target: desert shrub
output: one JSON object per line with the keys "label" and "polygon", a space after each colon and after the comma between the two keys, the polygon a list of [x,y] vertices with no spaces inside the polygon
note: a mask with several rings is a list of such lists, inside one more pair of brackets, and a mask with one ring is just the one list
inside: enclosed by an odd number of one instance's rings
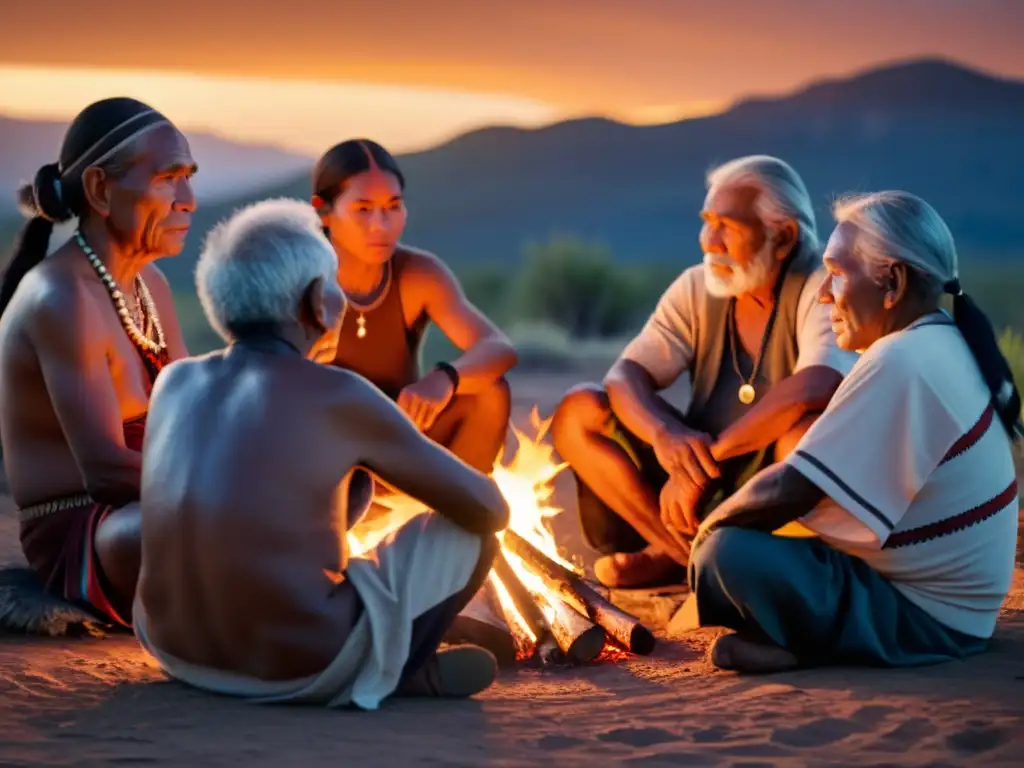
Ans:
{"label": "desert shrub", "polygon": [[1013,376],[1018,388],[1024,387],[1024,336],[1011,328],[1006,328],[999,337],[999,345],[1009,364]]}
{"label": "desert shrub", "polygon": [[636,326],[638,317],[642,311],[644,286],[633,271],[614,262],[609,250],[601,244],[588,242],[572,236],[558,235],[542,243],[535,243],[527,246],[512,300],[516,320],[549,323],[563,329],[574,339],[618,336]]}
{"label": "desert shrub", "polygon": [[498,325],[503,327],[515,318],[510,317],[510,297],[512,292],[510,288],[514,284],[517,271],[514,266],[505,265],[495,262],[483,262],[461,267],[456,273],[468,299]]}
{"label": "desert shrub", "polygon": [[610,366],[628,341],[629,337],[597,337],[586,339],[576,339],[562,327],[548,322],[522,321],[509,328],[508,334],[516,346],[519,357],[519,370],[568,371]]}

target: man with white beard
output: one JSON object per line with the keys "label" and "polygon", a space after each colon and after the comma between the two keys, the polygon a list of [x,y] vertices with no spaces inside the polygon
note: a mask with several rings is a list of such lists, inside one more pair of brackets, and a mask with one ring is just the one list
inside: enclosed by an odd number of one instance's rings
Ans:
{"label": "man with white beard", "polygon": [[[704,262],[685,270],[664,293],[650,319],[608,372],[603,385],[581,384],[568,392],[556,408],[551,430],[555,448],[576,475],[581,525],[589,544],[604,555],[595,565],[596,576],[609,587],[651,586],[684,580],[692,532],[706,515],[762,468],[788,454],[824,408],[857,357],[837,347],[827,308],[816,297],[824,276],[813,208],[804,182],[787,163],[762,155],[738,158],[709,172],[700,236]],[[686,374],[693,392],[684,414],[658,394]]]}

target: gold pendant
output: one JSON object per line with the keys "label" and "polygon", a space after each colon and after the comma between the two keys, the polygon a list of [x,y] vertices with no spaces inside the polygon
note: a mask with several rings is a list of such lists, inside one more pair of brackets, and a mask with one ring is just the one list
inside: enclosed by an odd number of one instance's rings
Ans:
{"label": "gold pendant", "polygon": [[360,314],[357,320],[357,326],[358,326],[356,334],[358,338],[362,339],[367,335],[366,324],[366,320],[364,315]]}
{"label": "gold pendant", "polygon": [[741,403],[745,405],[749,405],[754,402],[756,395],[754,387],[748,383],[744,383],[738,390],[738,398]]}

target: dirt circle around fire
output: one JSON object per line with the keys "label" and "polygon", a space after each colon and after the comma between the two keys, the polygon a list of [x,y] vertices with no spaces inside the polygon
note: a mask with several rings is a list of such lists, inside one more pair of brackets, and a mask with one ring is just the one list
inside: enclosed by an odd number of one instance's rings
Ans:
{"label": "dirt circle around fire", "polygon": [[[298,707],[265,707],[195,691],[166,679],[130,636],[87,639],[0,638],[0,763],[18,765],[99,765],[126,764],[221,766],[327,765],[343,761],[362,766],[429,765],[565,765],[616,764],[725,766],[730,765],[1019,765],[1024,746],[1024,574],[1018,573],[989,653],[964,662],[912,670],[842,669],[809,670],[762,677],[743,677],[714,670],[704,655],[714,631],[704,630],[673,641],[661,635],[653,654],[578,666],[543,669],[520,665],[503,670],[496,685],[470,701],[396,700],[371,713]],[[551,519],[558,541],[589,567],[594,557],[583,547],[565,478],[558,478],[552,500],[567,511]],[[12,500],[0,495],[0,563],[22,563]],[[534,388],[562,391],[549,381]]]}

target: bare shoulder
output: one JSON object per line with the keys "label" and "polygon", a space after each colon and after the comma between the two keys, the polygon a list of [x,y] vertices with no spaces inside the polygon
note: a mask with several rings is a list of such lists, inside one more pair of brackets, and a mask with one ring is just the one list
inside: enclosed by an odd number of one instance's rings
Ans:
{"label": "bare shoulder", "polygon": [[86,332],[93,334],[101,330],[103,325],[98,303],[93,300],[93,294],[98,285],[90,285],[88,279],[92,274],[87,263],[83,266],[62,247],[24,277],[18,289],[18,300],[11,308],[12,320],[30,333],[38,331],[47,336],[49,330],[56,328],[61,331],[59,336],[66,338],[76,332],[80,335]]}
{"label": "bare shoulder", "polygon": [[418,281],[454,280],[454,274],[444,261],[437,255],[429,251],[402,245],[395,255],[402,260],[402,278],[409,278]]}
{"label": "bare shoulder", "polygon": [[423,309],[451,308],[458,305],[464,300],[461,285],[449,267],[435,253],[402,245],[396,253],[394,258],[400,259],[401,263],[398,281],[403,301],[408,309],[417,314]]}
{"label": "bare shoulder", "polygon": [[351,403],[356,406],[368,406],[381,400],[388,400],[377,387],[361,375],[343,368],[309,361],[302,361],[309,364],[302,367],[310,385],[318,391],[330,393],[331,398],[345,404]]}
{"label": "bare shoulder", "polygon": [[200,374],[206,369],[223,361],[225,351],[221,349],[199,355],[179,359],[171,362],[161,369],[157,384],[170,380],[177,380]]}
{"label": "bare shoulder", "polygon": [[223,363],[225,351],[221,349],[195,356],[178,359],[171,362],[162,368],[155,382],[151,396],[151,402],[157,399],[160,393],[166,390],[174,390],[188,385],[198,378],[203,377],[208,370]]}
{"label": "bare shoulder", "polygon": [[373,384],[361,375],[348,370],[329,365],[325,365],[303,360],[309,364],[303,366],[304,381],[303,389],[307,397],[315,392],[318,400],[326,405],[330,411],[339,415],[341,423],[363,425],[381,420],[398,411],[397,406]]}

